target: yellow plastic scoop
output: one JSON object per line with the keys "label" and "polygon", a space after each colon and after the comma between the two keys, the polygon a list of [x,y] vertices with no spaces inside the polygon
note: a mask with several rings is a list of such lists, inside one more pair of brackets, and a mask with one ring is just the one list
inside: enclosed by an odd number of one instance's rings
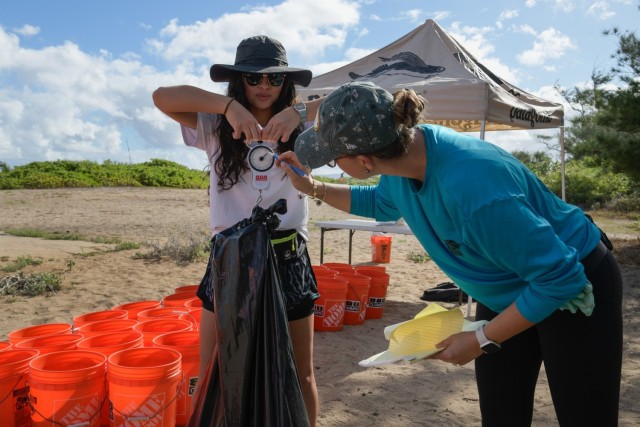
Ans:
{"label": "yellow plastic scoop", "polygon": [[464,319],[462,311],[458,308],[447,309],[437,304],[432,303],[420,312],[411,320],[389,326],[384,329],[385,338],[390,342],[388,350],[361,361],[359,365],[365,367],[377,366],[392,363],[403,360],[414,362],[425,358],[440,351],[434,345],[451,335],[464,331],[472,331],[489,322],[485,321],[472,322]]}

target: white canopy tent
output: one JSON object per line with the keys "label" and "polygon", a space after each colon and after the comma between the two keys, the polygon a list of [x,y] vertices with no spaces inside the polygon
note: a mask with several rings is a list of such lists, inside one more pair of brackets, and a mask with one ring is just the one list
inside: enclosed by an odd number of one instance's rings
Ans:
{"label": "white canopy tent", "polygon": [[327,95],[341,85],[350,81],[363,80],[370,81],[392,93],[404,88],[412,89],[427,99],[426,117],[428,122],[440,124],[462,132],[480,131],[480,137],[484,139],[486,131],[524,129],[532,130],[539,129],[560,128],[560,139],[562,166],[562,198],[565,199],[563,130],[564,114],[563,105],[539,98],[520,89],[500,78],[475,59],[469,52],[432,20],[427,20],[424,24],[385,47],[345,66],[313,78],[309,86],[305,88],[298,88],[298,93],[303,99],[308,100]]}

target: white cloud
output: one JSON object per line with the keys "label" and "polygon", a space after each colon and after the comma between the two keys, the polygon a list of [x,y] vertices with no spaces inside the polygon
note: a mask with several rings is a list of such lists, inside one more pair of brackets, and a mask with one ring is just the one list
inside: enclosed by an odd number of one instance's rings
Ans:
{"label": "white cloud", "polygon": [[575,8],[575,4],[570,0],[553,0],[553,1],[555,8],[567,13],[573,11]]}
{"label": "white cloud", "polygon": [[531,35],[536,36],[537,34],[534,28],[529,25],[525,24],[524,25],[514,26],[513,29],[516,32],[520,32],[522,33]]}
{"label": "white cloud", "polygon": [[433,11],[435,12],[431,12],[431,19],[432,19],[437,22],[441,20],[443,20],[451,16],[451,12],[449,11]]}
{"label": "white cloud", "polygon": [[15,30],[16,33],[27,37],[39,34],[40,33],[40,29],[39,27],[27,24],[18,29]]}
{"label": "white cloud", "polygon": [[[258,34],[268,34],[282,42],[289,53],[310,57],[321,54],[328,48],[342,46],[350,29],[360,21],[359,5],[356,1],[338,0],[325,0],[313,3],[297,0],[288,0],[274,6],[247,7],[240,13],[225,14],[216,19],[209,19],[182,26],[174,18],[161,32],[162,38],[150,40],[149,45],[155,53],[169,61],[202,60],[219,63],[229,63],[234,61],[236,47],[241,39]],[[310,40],[313,40],[313,49],[309,49]]]}
{"label": "white cloud", "polygon": [[498,18],[499,21],[503,21],[515,18],[519,16],[519,14],[518,10],[505,10],[500,13],[500,14]]}
{"label": "white cloud", "polygon": [[616,15],[610,8],[609,3],[604,1],[598,1],[589,6],[586,12],[587,15],[593,16],[602,20],[606,20],[611,18]]}
{"label": "white cloud", "polygon": [[532,8],[533,7],[536,5],[536,0],[526,0],[525,3],[526,7]]}
{"label": "white cloud", "polygon": [[[183,25],[177,20],[172,20],[146,46],[147,50],[170,63],[170,71],[164,72],[143,63],[139,53],[131,52],[117,56],[105,50],[91,55],[72,42],[35,49],[21,47],[20,38],[35,32],[34,28],[22,27],[21,31],[8,32],[0,26],[0,71],[4,75],[0,90],[0,159],[15,165],[35,160],[74,159],[129,161],[140,162],[153,157],[170,159],[200,169],[207,163],[206,154],[183,146],[178,125],[153,107],[150,94],[160,85],[189,84],[223,93],[227,86],[211,82],[208,76],[211,63],[233,63],[236,46],[241,39],[257,34],[268,34],[278,39],[286,46],[290,63],[303,67],[305,61],[316,63],[326,49],[343,48],[347,35],[366,34],[367,29],[359,27],[361,2],[345,0],[325,0],[314,4],[299,0],[288,0],[273,6],[249,7],[237,13],[223,15],[218,18]],[[346,50],[345,63],[369,52],[361,49]]]}
{"label": "white cloud", "polygon": [[523,64],[529,66],[539,66],[544,65],[549,60],[558,59],[564,56],[568,50],[577,48],[570,38],[554,28],[548,28],[537,35],[532,48],[523,52],[517,56],[518,61]]}
{"label": "white cloud", "polygon": [[495,47],[486,36],[494,31],[494,27],[478,27],[462,26],[456,21],[447,31],[479,61],[499,77],[513,84],[518,84],[517,70],[512,69],[502,62],[500,59],[493,55],[495,51]]}
{"label": "white cloud", "polygon": [[519,16],[519,14],[518,10],[505,10],[500,13],[500,14],[496,22],[496,26],[498,30],[503,28],[503,21],[513,19]]}
{"label": "white cloud", "polygon": [[411,22],[419,22],[423,20],[421,17],[424,15],[424,11],[420,9],[411,9],[413,10],[408,10],[401,13],[401,17],[406,17]]}

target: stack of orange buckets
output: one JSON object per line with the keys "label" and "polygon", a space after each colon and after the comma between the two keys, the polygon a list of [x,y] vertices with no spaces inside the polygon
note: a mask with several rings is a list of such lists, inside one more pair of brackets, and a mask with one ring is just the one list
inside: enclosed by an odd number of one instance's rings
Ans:
{"label": "stack of orange buckets", "polygon": [[[108,310],[85,313],[74,317],[70,323],[53,323],[30,326],[11,331],[6,342],[0,340],[0,419],[3,425],[14,427],[41,427],[53,425],[99,427],[134,425],[146,425],[185,426],[188,420],[199,370],[199,332],[202,304],[195,294],[198,285],[186,285],[175,288],[173,293],[159,300],[135,301],[115,306]],[[354,266],[347,264],[328,263],[313,267],[321,296],[315,303],[314,330],[319,331],[339,331],[346,325],[362,325],[366,319],[382,318],[389,277],[382,266]]]}
{"label": "stack of orange buckets", "polygon": [[344,263],[326,263],[319,265],[314,265],[313,269],[318,283],[318,290],[321,296],[315,301],[314,316],[314,331],[342,331],[344,325],[362,325],[366,319],[378,319],[383,316],[384,306],[389,281],[389,277],[384,266],[355,266]]}
{"label": "stack of orange buckets", "polygon": [[81,314],[73,318],[71,323],[53,323],[25,327],[9,332],[7,341],[0,342],[0,424],[14,427],[67,426],[76,425],[99,427],[134,425],[186,426],[189,417],[199,368],[199,325],[202,306],[195,294],[198,285],[187,285],[175,288],[174,293],[159,300],[136,301],[116,306],[111,309]]}

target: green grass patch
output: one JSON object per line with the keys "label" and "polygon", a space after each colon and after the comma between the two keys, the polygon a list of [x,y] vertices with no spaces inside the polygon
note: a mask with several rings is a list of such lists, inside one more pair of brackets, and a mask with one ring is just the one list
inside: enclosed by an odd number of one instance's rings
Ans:
{"label": "green grass patch", "polygon": [[425,252],[412,252],[407,255],[407,260],[416,263],[420,264],[425,263],[431,260],[431,257]]}
{"label": "green grass patch", "polygon": [[131,242],[124,242],[118,237],[105,237],[107,236],[89,237],[74,233],[51,232],[37,229],[9,229],[4,231],[5,233],[13,236],[38,238],[48,240],[86,241],[98,244],[116,244],[115,252],[116,251],[132,249],[136,249],[140,247],[139,243]]}
{"label": "green grass patch", "polygon": [[17,296],[27,296],[32,297],[42,295],[49,296],[55,293],[61,289],[62,277],[61,273],[55,273],[49,272],[26,275],[21,272],[17,275],[11,275],[0,278],[0,295]]}
{"label": "green grass patch", "polygon": [[138,249],[142,246],[138,243],[132,242],[121,242],[117,244],[113,250],[114,251],[122,251],[129,250]]}
{"label": "green grass patch", "polygon": [[29,256],[19,256],[17,260],[1,268],[0,267],[0,271],[11,273],[21,270],[28,266],[39,265],[43,262],[42,258],[36,258]]}
{"label": "green grass patch", "polygon": [[205,233],[182,236],[171,236],[165,243],[155,242],[148,242],[144,245],[148,248],[147,252],[142,253],[138,252],[134,255],[134,259],[140,259],[159,262],[164,259],[170,259],[182,265],[205,259],[209,256],[211,245],[209,235]]}

